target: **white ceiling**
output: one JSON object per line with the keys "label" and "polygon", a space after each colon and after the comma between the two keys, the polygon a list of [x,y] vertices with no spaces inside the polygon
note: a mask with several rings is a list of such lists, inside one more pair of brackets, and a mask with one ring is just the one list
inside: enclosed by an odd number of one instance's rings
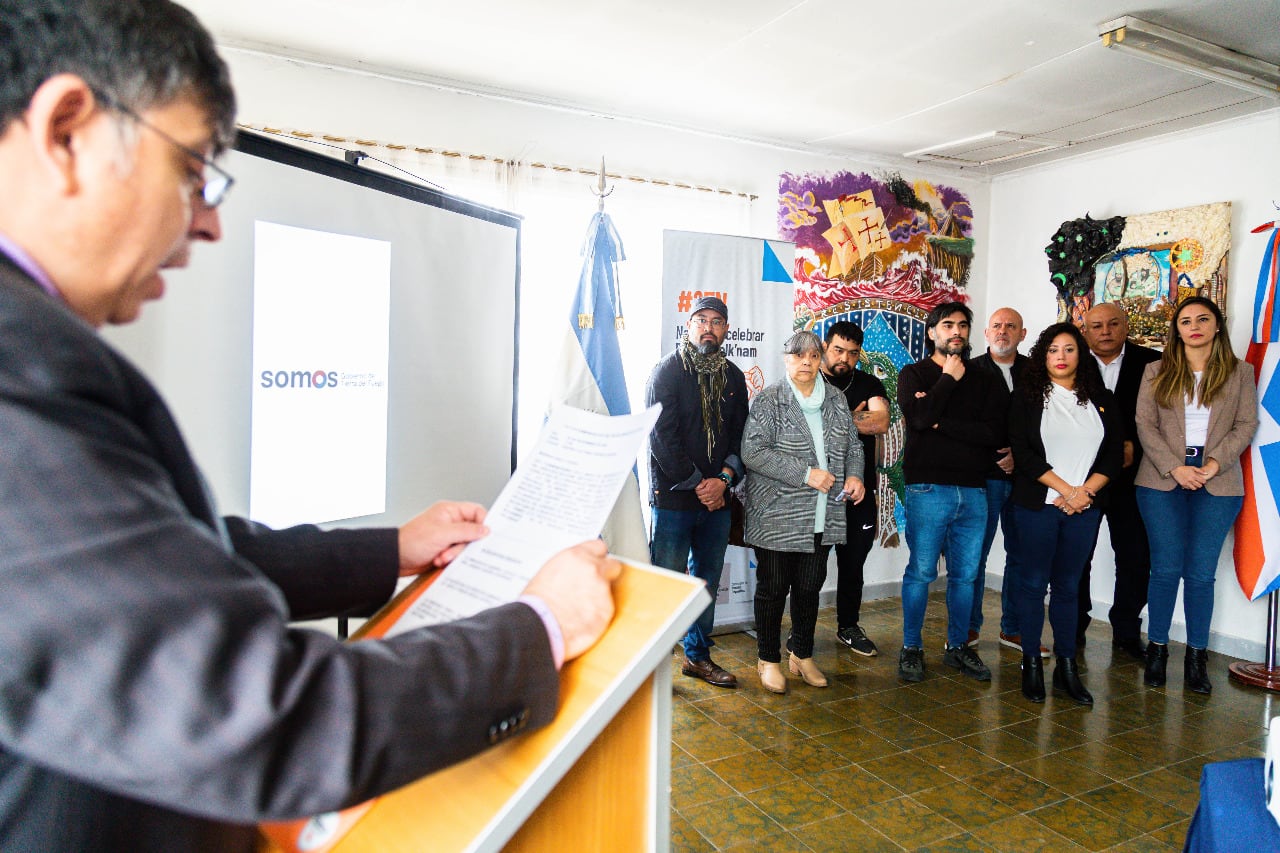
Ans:
{"label": "white ceiling", "polygon": [[976,168],[989,174],[1278,107],[1280,102],[1107,50],[1098,38],[1098,24],[1129,14],[1280,65],[1280,0],[1150,0],[1144,6],[1109,0],[975,0],[968,2],[867,3],[849,0],[492,0],[482,3],[379,0],[184,0],[227,47],[252,49],[344,67],[360,68],[470,91],[826,154],[899,158],[908,152],[995,132],[1048,139],[1066,147]]}

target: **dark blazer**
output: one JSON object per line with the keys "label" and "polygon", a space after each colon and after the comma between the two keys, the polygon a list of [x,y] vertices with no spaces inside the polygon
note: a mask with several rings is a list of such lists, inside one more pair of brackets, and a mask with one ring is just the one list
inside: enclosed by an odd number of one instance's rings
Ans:
{"label": "dark blazer", "polygon": [[[1003,372],[998,364],[993,360],[989,348],[986,353],[970,360],[969,364],[987,372],[1001,383],[1005,382]],[[1017,353],[1011,369],[1011,377],[1015,385],[1020,379],[1028,361],[1028,356]],[[994,461],[987,472],[987,479],[1004,480],[1010,480],[1013,476],[1004,472]]]}
{"label": "dark blazer", "polygon": [[[1246,361],[1241,360],[1211,406],[1205,455],[1218,461],[1219,472],[1203,486],[1209,494],[1221,496],[1244,495],[1244,478],[1240,463],[1241,455],[1250,445],[1259,423],[1254,367]],[[1151,364],[1146,369],[1139,398],[1137,428],[1148,450],[1137,476],[1136,485],[1170,492],[1178,485],[1169,472],[1186,463],[1185,404],[1170,409],[1156,403],[1153,387],[1159,364]]]}
{"label": "dark blazer", "polygon": [[1119,472],[1115,482],[1123,488],[1131,488],[1144,452],[1138,434],[1135,420],[1138,396],[1144,371],[1149,363],[1160,361],[1162,353],[1127,340],[1114,394],[1122,418],[1123,440],[1133,443],[1134,451],[1133,464]]}
{"label": "dark blazer", "polygon": [[306,526],[277,532],[237,519],[219,520],[170,413],[151,384],[87,325],[0,254],[0,649],[0,850],[251,850],[257,822],[317,814],[358,803],[487,748],[499,721],[517,729],[543,725],[556,713],[558,679],[543,624],[532,608],[514,603],[453,625],[417,630],[386,640],[345,644],[319,632],[289,628],[290,617],[369,610],[393,590],[399,561],[395,530],[325,532]]}
{"label": "dark blazer", "polygon": [[743,472],[740,457],[741,440],[748,411],[748,392],[743,372],[732,361],[727,362],[725,387],[720,400],[721,428],[709,454],[704,428],[698,376],[685,369],[681,361],[678,348],[659,361],[652,371],[646,386],[646,406],[661,403],[663,407],[649,439],[650,504],[663,509],[684,510],[704,510],[694,490],[701,480],[716,477],[727,467],[735,471],[734,483],[738,482]]}
{"label": "dark blazer", "polygon": [[[1030,400],[1019,387],[1012,395],[1009,410],[1009,438],[1016,462],[1011,499],[1018,505],[1031,510],[1044,509],[1048,488],[1037,479],[1051,469],[1046,457],[1046,450],[1041,434],[1041,427],[1044,405]],[[1104,390],[1099,399],[1093,402],[1100,414],[1105,434],[1089,470],[1090,475],[1098,473],[1108,477],[1108,486],[1103,488],[1096,497],[1095,504],[1100,509],[1106,505],[1110,484],[1121,468],[1123,457],[1123,428],[1120,415],[1112,394]]]}

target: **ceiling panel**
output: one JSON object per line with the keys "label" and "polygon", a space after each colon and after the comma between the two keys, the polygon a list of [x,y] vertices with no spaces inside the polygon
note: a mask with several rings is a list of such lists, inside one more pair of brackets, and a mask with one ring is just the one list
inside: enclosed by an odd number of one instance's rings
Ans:
{"label": "ceiling panel", "polygon": [[[1003,0],[961,5],[941,0],[918,0],[910,4],[867,4],[836,0],[603,0],[585,3],[580,0],[489,0],[485,4],[411,0],[191,0],[188,4],[228,46],[248,46],[289,57],[450,84],[458,88],[735,137],[757,139],[814,151],[889,156],[998,130],[1107,145],[1279,106],[1280,101],[1245,96],[1237,90],[1105,50],[1098,39],[1098,23],[1131,14],[1280,64],[1280,0],[1153,0],[1138,8],[1107,0],[1050,3]],[[1015,160],[986,169],[991,174],[1025,165]]]}

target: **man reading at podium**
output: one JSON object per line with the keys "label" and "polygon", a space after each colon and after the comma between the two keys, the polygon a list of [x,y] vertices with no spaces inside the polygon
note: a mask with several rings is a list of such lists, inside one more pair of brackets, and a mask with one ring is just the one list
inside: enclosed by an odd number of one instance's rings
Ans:
{"label": "man reading at podium", "polygon": [[448,563],[464,544],[487,533],[478,504],[439,502],[399,529],[323,532],[307,525],[276,532],[244,520],[220,518],[167,407],[140,372],[94,332],[98,326],[135,320],[144,302],[163,295],[162,269],[185,266],[193,243],[220,239],[218,210],[232,179],[213,162],[234,133],[234,94],[210,36],[190,13],[166,0],[0,0],[0,456],[0,850],[251,850],[259,821],[297,818],[353,805],[479,752],[509,733],[545,725],[557,711],[558,665],[591,647],[613,615],[610,581],[620,570],[600,542],[585,543],[558,554],[535,577],[520,600],[456,623],[414,630],[387,640],[344,644],[319,632],[290,628],[288,620],[371,611],[391,595],[397,578]]}

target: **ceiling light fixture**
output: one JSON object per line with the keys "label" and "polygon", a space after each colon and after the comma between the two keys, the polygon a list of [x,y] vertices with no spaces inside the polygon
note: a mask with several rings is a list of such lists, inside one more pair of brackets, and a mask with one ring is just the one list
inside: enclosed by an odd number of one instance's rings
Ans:
{"label": "ceiling light fixture", "polygon": [[1196,38],[1131,16],[1125,16],[1099,25],[1099,34],[1104,46],[1168,68],[1192,74],[1265,97],[1280,99],[1280,66]]}
{"label": "ceiling light fixture", "polygon": [[1030,135],[1003,131],[991,131],[986,133],[934,145],[904,153],[904,157],[914,159],[927,159],[971,166],[984,166],[1029,156],[1069,145],[1069,142]]}

